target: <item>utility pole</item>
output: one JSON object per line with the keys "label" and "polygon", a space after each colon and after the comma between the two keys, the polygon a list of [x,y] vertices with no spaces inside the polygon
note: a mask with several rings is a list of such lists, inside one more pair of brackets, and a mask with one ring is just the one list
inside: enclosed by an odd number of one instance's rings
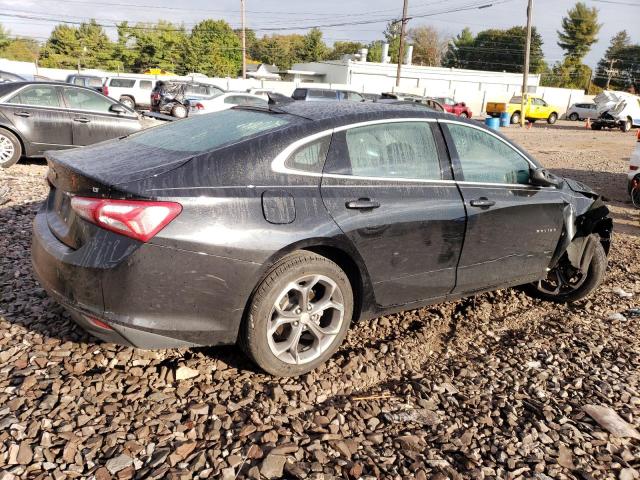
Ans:
{"label": "utility pole", "polygon": [[608,90],[610,86],[610,81],[613,73],[617,73],[616,72],[613,68],[614,63],[618,60],[616,59],[611,59],[609,69],[606,70],[607,74],[607,82],[605,90]]}
{"label": "utility pole", "polygon": [[242,42],[242,78],[246,80],[246,41],[245,18],[245,0],[240,0],[241,6],[241,20],[242,36],[241,34]]}
{"label": "utility pole", "polygon": [[525,102],[528,106],[528,78],[530,58],[531,37],[532,29],[532,0],[528,0],[527,13],[527,31],[525,53],[525,60],[523,72],[523,81],[521,97],[520,124],[523,129],[525,125]]}
{"label": "utility pole", "polygon": [[398,60],[397,70],[396,85],[397,88],[400,84],[401,72],[401,68],[403,60],[404,50],[404,45],[405,27],[408,20],[407,16],[408,4],[408,0],[404,0],[403,8],[403,12],[401,22],[401,29],[399,45]]}

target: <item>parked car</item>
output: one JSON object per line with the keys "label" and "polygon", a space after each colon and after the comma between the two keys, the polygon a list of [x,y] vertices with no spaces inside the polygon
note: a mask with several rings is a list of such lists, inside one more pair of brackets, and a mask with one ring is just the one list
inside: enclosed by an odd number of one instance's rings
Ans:
{"label": "parked car", "polygon": [[640,129],[637,135],[637,140],[635,148],[630,158],[628,176],[628,192],[634,205],[640,209]]}
{"label": "parked car", "polygon": [[149,348],[238,343],[261,368],[275,375],[301,375],[326,361],[339,347],[352,321],[514,285],[524,285],[541,297],[566,302],[581,300],[597,288],[605,273],[612,223],[607,209],[596,193],[581,183],[549,174],[535,159],[505,137],[478,123],[408,105],[296,101],[266,109],[241,107],[185,119],[80,150],[48,153],[50,197],[35,218],[32,251],[34,269],[41,285],[70,312],[75,321],[103,340]]}
{"label": "parked car", "polygon": [[588,118],[591,119],[597,118],[599,115],[595,103],[575,103],[570,106],[565,115],[566,118],[573,121],[584,120]]}
{"label": "parked car", "polygon": [[438,112],[446,112],[445,107],[435,99],[416,95],[391,92],[392,93],[383,93],[376,102],[381,103],[393,103],[397,104],[402,103],[410,103],[419,104]]}
{"label": "parked car", "polygon": [[62,149],[92,144],[105,140],[126,135],[142,129],[137,114],[122,104],[88,88],[53,82],[13,82],[0,85],[0,166],[5,168],[17,163],[22,155],[29,157],[41,156],[45,150]]}
{"label": "parked car", "polygon": [[469,107],[463,102],[456,102],[453,98],[449,97],[436,97],[433,99],[442,104],[446,112],[465,118],[472,118],[472,113]]}
{"label": "parked car", "polygon": [[591,124],[592,130],[600,130],[604,128],[614,129],[619,129],[623,132],[627,132],[634,127],[640,127],[640,97],[629,93],[623,92],[604,91],[593,98],[596,105],[598,116]]}
{"label": "parked car", "polygon": [[187,116],[189,112],[189,100],[210,99],[215,97],[224,93],[224,90],[214,85],[193,82],[175,81],[158,81],[151,94],[150,101],[150,111],[155,112],[169,114],[178,118],[183,118]]}
{"label": "parked car", "polygon": [[340,90],[317,88],[296,88],[292,95],[293,100],[314,101],[352,101],[361,102],[365,101],[364,97],[358,92],[346,90]]}
{"label": "parked car", "polygon": [[381,97],[381,95],[376,93],[368,93],[364,92],[366,93],[361,93],[362,97],[366,100],[364,101],[370,101],[374,102],[380,99]]}
{"label": "parked car", "polygon": [[102,88],[104,81],[104,77],[84,75],[72,74],[67,77],[66,82],[72,84],[92,88],[98,91],[102,92]]}
{"label": "parked car", "polygon": [[[538,96],[528,95],[525,105],[525,116],[526,120],[533,122],[540,119],[546,120],[548,124],[553,124],[557,121],[559,109],[552,105],[550,105],[544,100]],[[521,106],[522,96],[513,96],[508,103],[502,102],[488,102],[486,108],[486,112],[489,116],[498,117],[504,112],[508,112],[510,116],[510,120],[512,124],[516,124],[520,122],[522,104]]]}
{"label": "parked car", "polygon": [[0,71],[0,84],[12,82],[26,81],[26,78],[23,77],[19,75],[4,71]]}
{"label": "parked car", "polygon": [[198,114],[216,112],[228,109],[237,106],[245,106],[262,107],[267,108],[269,101],[260,96],[253,95],[235,92],[228,92],[212,98],[206,99],[189,99],[189,114]]}
{"label": "parked car", "polygon": [[147,78],[125,77],[117,76],[106,78],[102,87],[102,93],[118,101],[131,109],[140,108],[148,108],[150,105],[150,95],[157,81],[152,78]]}

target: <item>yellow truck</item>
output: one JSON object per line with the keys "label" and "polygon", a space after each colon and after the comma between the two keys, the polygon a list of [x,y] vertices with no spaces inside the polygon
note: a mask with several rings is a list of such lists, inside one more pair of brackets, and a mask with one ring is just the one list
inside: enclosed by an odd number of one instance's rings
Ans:
{"label": "yellow truck", "polygon": [[[545,120],[550,124],[554,124],[558,118],[558,108],[545,102],[542,98],[535,96],[529,95],[525,104],[525,119],[534,122],[537,120]],[[502,102],[488,102],[486,108],[487,114],[493,117],[500,117],[501,113],[506,112],[510,113],[510,120],[512,124],[516,124],[520,122],[521,116],[521,96],[513,96],[508,103]]]}

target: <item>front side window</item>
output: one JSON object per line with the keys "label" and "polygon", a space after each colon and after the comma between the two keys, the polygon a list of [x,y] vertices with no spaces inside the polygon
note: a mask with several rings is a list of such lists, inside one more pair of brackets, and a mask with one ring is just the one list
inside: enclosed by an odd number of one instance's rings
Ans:
{"label": "front side window", "polygon": [[48,85],[43,85],[41,86],[33,86],[27,87],[22,90],[8,101],[11,103],[31,106],[48,107],[62,107],[56,87]]}
{"label": "front side window", "polygon": [[425,122],[399,122],[352,128],[346,131],[345,140],[350,162],[350,173],[355,176],[377,177],[384,178],[400,178],[422,180],[441,180],[437,147],[430,125]]}
{"label": "front side window", "polygon": [[465,181],[487,183],[510,184],[529,184],[530,170],[530,164],[526,159],[510,146],[487,132],[476,128],[454,124],[448,124],[447,127],[450,133],[458,155]]}
{"label": "front side window", "polygon": [[87,90],[71,88],[65,88],[64,91],[65,100],[69,108],[89,111],[108,112],[113,103],[104,96],[95,92]]}

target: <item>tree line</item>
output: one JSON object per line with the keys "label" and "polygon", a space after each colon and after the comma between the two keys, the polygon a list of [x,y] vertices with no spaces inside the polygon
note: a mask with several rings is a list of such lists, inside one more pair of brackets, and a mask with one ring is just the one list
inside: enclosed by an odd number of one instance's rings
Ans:
{"label": "tree line", "polygon": [[[211,76],[237,76],[241,69],[242,57],[240,33],[223,20],[205,19],[189,30],[183,25],[165,21],[132,24],[124,22],[117,25],[117,39],[112,41],[95,20],[75,26],[64,24],[57,25],[43,44],[27,38],[12,38],[0,24],[0,57],[26,61],[37,61],[41,67],[68,68],[97,68],[109,70],[141,72],[149,68],[158,68],[180,74],[199,72]],[[640,90],[640,45],[634,44],[625,30],[612,37],[610,45],[594,71],[582,62],[598,38],[601,26],[598,22],[598,11],[579,2],[566,13],[558,33],[558,44],[564,51],[563,59],[550,65],[544,59],[542,36],[533,27],[530,60],[530,72],[542,75],[542,85],[590,90],[593,94],[600,88]],[[520,73],[523,71],[526,29],[520,26],[503,29],[488,29],[475,34],[467,27],[452,39],[433,27],[424,25],[409,29],[406,42],[413,46],[413,63],[419,65]],[[259,37],[252,29],[246,31],[249,62],[264,63],[288,70],[295,63],[341,59],[343,55],[356,53],[363,48],[368,48],[368,62],[382,62],[382,44],[389,43],[390,62],[397,63],[400,37],[400,22],[389,22],[380,39],[372,42],[338,41],[331,48],[323,41],[323,32],[314,27],[305,34],[276,34]]]}

